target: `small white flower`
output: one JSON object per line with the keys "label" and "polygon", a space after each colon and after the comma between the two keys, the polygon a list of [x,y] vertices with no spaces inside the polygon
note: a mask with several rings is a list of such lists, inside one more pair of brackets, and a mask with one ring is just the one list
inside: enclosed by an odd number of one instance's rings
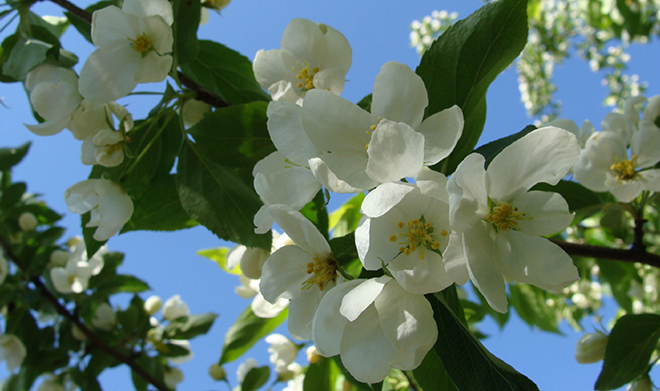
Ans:
{"label": "small white flower", "polygon": [[546,290],[560,290],[580,278],[571,258],[557,245],[542,237],[562,231],[571,223],[574,217],[563,197],[557,193],[528,190],[538,182],[555,184],[567,174],[579,156],[580,150],[576,136],[565,130],[554,127],[546,127],[535,130],[506,147],[491,162],[486,170],[483,155],[474,153],[466,157],[449,179],[447,188],[450,196],[450,223],[453,231],[444,258],[446,271],[458,283],[463,285],[469,278],[484,296],[493,309],[503,313],[507,311],[505,279],[532,284]]}
{"label": "small white flower", "polygon": [[608,341],[608,335],[607,335],[599,331],[597,332],[584,334],[577,343],[575,349],[575,357],[577,362],[582,364],[593,363],[603,360],[605,356],[605,352]]}
{"label": "small white flower", "polygon": [[86,262],[79,261],[75,259],[70,258],[64,267],[55,267],[50,270],[51,279],[56,290],[61,293],[80,293],[87,289],[89,280],[92,275],[93,268]]}
{"label": "small white flower", "polygon": [[310,364],[314,364],[318,362],[319,362],[322,357],[318,351],[315,345],[311,345],[313,346],[309,346],[306,350],[306,353],[307,359]]}
{"label": "small white flower", "polygon": [[52,252],[49,259],[50,260],[49,265],[49,267],[54,267],[56,266],[63,267],[69,259],[70,255],[71,254],[67,251],[66,251],[58,249]]}
{"label": "small white flower", "polygon": [[13,372],[16,368],[21,366],[27,354],[26,348],[20,339],[16,336],[12,334],[4,334],[0,336],[0,361],[5,360],[8,371]]}
{"label": "small white flower", "polygon": [[102,303],[96,308],[95,315],[92,321],[93,326],[102,330],[107,331],[112,330],[117,323],[116,313],[108,303]]}
{"label": "small white flower", "polygon": [[108,253],[107,246],[103,246],[99,248],[95,254],[89,259],[86,249],[85,243],[81,241],[71,246],[70,260],[71,259],[77,262],[85,262],[91,267],[92,271],[92,275],[98,275],[103,268],[104,264],[104,255]]}
{"label": "small white flower", "polygon": [[176,386],[184,380],[184,375],[182,371],[178,368],[171,367],[165,369],[164,374],[164,381],[167,386],[172,389],[176,388]]}
{"label": "small white flower", "polygon": [[308,90],[319,89],[330,91],[335,94],[340,94],[344,88],[345,76],[351,65],[352,53],[349,43],[343,35],[333,28],[324,24],[318,24],[306,19],[297,18],[292,20],[285,30],[281,43],[281,48],[267,51],[261,50],[257,52],[253,64],[254,72],[256,79],[262,87],[269,90],[275,101],[282,99],[295,103],[300,102]]}
{"label": "small white flower", "polygon": [[159,311],[162,305],[162,301],[160,297],[155,295],[153,295],[148,298],[144,303],[144,308],[147,313],[147,314],[152,315]]}
{"label": "small white flower", "polygon": [[250,370],[258,367],[258,365],[255,359],[253,358],[247,358],[244,362],[239,365],[236,372],[236,376],[238,383],[242,383],[244,381],[245,377]]}
{"label": "small white flower", "polygon": [[160,82],[166,78],[171,68],[173,59],[171,55],[173,40],[171,25],[173,21],[173,11],[170,3],[165,0],[126,0],[121,9],[113,5],[94,12],[92,16],[92,41],[98,47],[88,58],[80,73],[79,92],[90,102],[101,104],[116,100],[130,93],[138,83]]}
{"label": "small white flower", "polygon": [[120,186],[109,180],[101,179],[89,179],[80,182],[67,189],[65,193],[65,201],[71,212],[74,213],[83,214],[91,211],[91,218],[85,227],[98,227],[93,236],[96,241],[104,241],[115,235],[130,218],[133,212],[133,204],[129,196],[122,190]]}
{"label": "small white flower", "polygon": [[189,315],[190,311],[188,306],[185,302],[181,300],[180,295],[177,294],[168,299],[165,303],[162,310],[164,318],[168,320],[173,320],[180,317]]}
{"label": "small white flower", "polygon": [[303,387],[304,383],[305,375],[304,373],[297,375],[293,380],[289,380],[286,387],[281,390],[283,391],[303,391]]}
{"label": "small white flower", "polygon": [[194,355],[191,349],[190,342],[187,340],[169,340],[170,344],[176,345],[185,349],[190,353],[184,355],[173,357],[169,357],[168,360],[173,364],[179,365],[186,362],[191,360]]}
{"label": "small white flower", "polygon": [[29,212],[25,212],[20,215],[18,220],[18,224],[21,230],[28,232],[32,231],[38,226],[38,221],[35,215]]}
{"label": "small white flower", "polygon": [[298,353],[299,347],[289,339],[283,335],[279,334],[270,334],[264,339],[269,345],[268,351],[270,354],[270,361],[275,367],[275,371],[279,373],[287,370],[287,367],[294,362]]}

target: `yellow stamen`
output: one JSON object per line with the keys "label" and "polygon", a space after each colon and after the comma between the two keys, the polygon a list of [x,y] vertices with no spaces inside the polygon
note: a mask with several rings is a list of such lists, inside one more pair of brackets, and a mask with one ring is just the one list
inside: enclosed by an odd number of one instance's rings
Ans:
{"label": "yellow stamen", "polygon": [[527,220],[532,219],[526,213],[517,211],[519,209],[505,202],[501,202],[491,208],[491,213],[486,216],[487,221],[492,223],[500,230],[506,231],[513,229],[518,230],[517,221],[522,220]]}
{"label": "yellow stamen", "polygon": [[143,34],[139,36],[134,40],[128,39],[132,42],[131,46],[139,53],[143,54],[149,51],[152,47],[152,43],[150,39],[146,33],[143,33]]}
{"label": "yellow stamen", "polygon": [[322,292],[328,284],[336,281],[338,265],[335,260],[331,258],[323,260],[317,258],[313,258],[313,262],[309,262],[306,266],[306,270],[307,274],[312,274],[311,277],[302,283],[302,290],[308,290],[316,285]]}
{"label": "yellow stamen", "polygon": [[[401,221],[397,223],[398,235],[394,234],[389,235],[388,239],[392,242],[396,241],[398,236],[401,238],[399,252],[407,255],[420,250],[418,255],[420,259],[425,259],[426,249],[436,252],[440,249],[441,243],[433,238],[434,230],[432,223],[424,221],[423,217],[410,220],[405,223]],[[435,235],[447,236],[448,232],[443,229],[436,232]]]}
{"label": "yellow stamen", "polygon": [[616,180],[629,180],[634,178],[636,174],[635,167],[633,161],[638,156],[633,155],[630,160],[626,160],[618,161],[617,157],[617,163],[610,166],[610,169],[617,172]]}
{"label": "yellow stamen", "polygon": [[298,68],[294,67],[292,68],[296,74],[296,79],[301,80],[301,82],[297,83],[297,87],[304,90],[310,90],[315,88],[313,81],[314,75],[320,71],[320,67],[315,67],[310,70],[310,65],[308,62],[304,62],[304,64],[298,63]]}

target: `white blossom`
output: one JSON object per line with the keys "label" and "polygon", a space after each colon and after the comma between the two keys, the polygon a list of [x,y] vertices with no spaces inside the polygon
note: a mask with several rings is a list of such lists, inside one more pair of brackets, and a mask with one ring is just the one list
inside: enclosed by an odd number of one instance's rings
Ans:
{"label": "white blossom", "polygon": [[87,289],[89,280],[92,275],[93,269],[87,262],[77,260],[73,258],[70,258],[64,267],[53,267],[50,271],[51,279],[56,290],[61,293],[80,293]]}
{"label": "white blossom", "polygon": [[52,374],[48,374],[43,380],[37,389],[37,391],[67,391],[63,384],[59,381],[57,377]]}
{"label": "white blossom", "polygon": [[209,366],[208,370],[209,376],[210,376],[215,380],[217,381],[226,380],[226,373],[222,365],[218,364],[219,363],[215,363],[210,366]]}
{"label": "white blossom", "polygon": [[179,368],[171,367],[165,369],[163,379],[165,383],[169,388],[174,389],[180,383],[184,380],[184,374]]}
{"label": "white blossom", "polygon": [[268,351],[270,354],[270,361],[275,367],[275,371],[279,373],[287,370],[287,367],[294,362],[299,351],[299,347],[289,339],[283,335],[279,334],[270,334],[264,340],[270,345]]}
{"label": "white blossom", "polygon": [[6,360],[7,371],[12,372],[17,368],[21,366],[27,354],[26,348],[21,340],[16,335],[10,334],[0,335],[0,361]]}
{"label": "white blossom", "polygon": [[173,320],[180,317],[189,315],[190,311],[188,306],[185,302],[181,300],[180,295],[176,294],[169,298],[164,304],[162,311],[164,318],[168,320]]}
{"label": "white blossom", "polygon": [[105,331],[109,331],[113,329],[117,323],[116,313],[108,303],[102,303],[96,308],[94,317],[92,321],[93,326],[100,329]]}
{"label": "white blossom", "polygon": [[587,333],[582,336],[576,344],[575,349],[575,358],[578,363],[584,364],[597,362],[603,360],[605,356],[605,352],[608,340],[608,335],[598,331],[593,333]]}
{"label": "white blossom", "polygon": [[29,212],[24,212],[19,216],[18,221],[19,228],[23,231],[29,232],[34,230],[38,225],[38,221],[35,215]]}
{"label": "white blossom", "polygon": [[147,313],[147,314],[152,315],[159,311],[162,305],[162,300],[159,296],[153,295],[148,298],[144,303],[144,308]]}
{"label": "white blossom", "polygon": [[242,383],[244,381],[245,377],[250,370],[256,368],[257,368],[258,364],[254,358],[247,358],[244,362],[239,365],[236,372],[236,376],[238,383]]}

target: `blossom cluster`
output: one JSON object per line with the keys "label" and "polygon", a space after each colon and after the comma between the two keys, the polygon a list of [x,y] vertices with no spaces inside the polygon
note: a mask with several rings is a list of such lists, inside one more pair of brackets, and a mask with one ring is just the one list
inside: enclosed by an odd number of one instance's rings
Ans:
{"label": "blossom cluster", "polygon": [[[316,60],[332,53],[350,53],[344,38],[338,39],[336,29],[297,18],[286,28],[281,49],[258,53],[254,62],[255,77],[274,95],[268,109],[268,132],[278,150],[254,166],[254,187],[265,204],[254,218],[256,232],[267,232],[275,222],[295,244],[274,249],[263,264],[258,289],[267,301],[289,300],[289,332],[296,340],[312,340],[321,355],[328,356],[340,355],[343,365],[360,381],[374,383],[386,378],[392,368],[407,370],[415,369],[436,342],[438,332],[426,294],[439,292],[454,283],[465,284],[470,279],[496,311],[507,312],[506,280],[533,284],[545,289],[560,290],[578,280],[578,273],[569,256],[557,245],[542,237],[562,231],[574,220],[566,202],[560,194],[529,190],[539,182],[555,184],[569,173],[581,154],[576,135],[552,125],[536,130],[508,146],[486,165],[485,157],[477,153],[467,156],[450,178],[428,168],[450,155],[461,136],[464,121],[461,109],[456,105],[424,118],[428,97],[423,80],[405,65],[391,61],[383,65],[375,80],[370,112],[338,96],[342,89],[316,82],[316,76],[339,67]],[[355,233],[355,244],[363,269],[383,274],[376,278],[356,278],[343,270],[324,235],[298,211],[322,188],[334,193],[358,193],[369,191],[360,208],[362,217]],[[280,65],[293,53],[300,67]]]}

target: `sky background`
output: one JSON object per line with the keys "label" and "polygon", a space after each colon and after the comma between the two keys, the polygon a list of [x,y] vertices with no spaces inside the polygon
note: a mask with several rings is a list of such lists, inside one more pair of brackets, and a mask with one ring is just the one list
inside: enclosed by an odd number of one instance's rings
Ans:
{"label": "sky background", "polygon": [[[220,42],[252,59],[257,50],[279,48],[282,33],[292,18],[301,17],[330,25],[344,34],[352,46],[353,62],[342,97],[355,102],[371,92],[374,79],[383,63],[396,60],[415,68],[419,62],[419,56],[409,44],[410,23],[436,10],[457,11],[462,19],[484,4],[481,0],[441,1],[407,1],[384,0],[377,2],[338,0],[330,2],[235,0],[219,15],[212,12],[209,22],[199,28],[198,37]],[[180,366],[186,377],[179,390],[227,390],[227,385],[213,381],[207,374],[207,367],[218,360],[225,332],[250,302],[233,293],[239,279],[223,272],[215,263],[197,255],[197,250],[232,245],[221,241],[202,226],[172,233],[132,232],[111,238],[107,247],[127,254],[120,272],[135,275],[149,283],[153,290],[143,295],[156,294],[165,299],[178,293],[194,313],[214,312],[220,314],[209,334],[192,340],[194,359]],[[28,182],[28,191],[41,194],[52,209],[68,215],[59,223],[68,229],[68,236],[81,235],[79,215],[69,214],[62,195],[68,187],[87,178],[90,168],[80,163],[80,144],[66,131],[51,137],[38,137],[29,132],[22,123],[34,123],[23,86],[19,83],[0,85],[0,96],[9,108],[0,107],[0,147],[15,147],[29,140],[33,142],[30,153],[14,171],[14,180]],[[515,315],[502,332],[489,320],[480,329],[492,336],[483,342],[490,351],[536,382],[541,390],[592,390],[602,364],[579,365],[574,358],[574,345],[580,336],[564,323],[561,328],[564,336],[534,331]],[[563,116],[580,124],[587,118],[599,129],[600,120],[611,110],[601,105],[607,90],[600,83],[601,75],[591,73],[586,62],[573,58],[556,68],[557,96],[563,103]],[[510,67],[492,84],[488,94],[488,117],[480,144],[517,132],[532,122],[520,101],[515,68]],[[653,41],[650,45],[630,47],[630,71],[649,83],[648,96],[658,94],[658,45]],[[64,48],[77,54],[82,61],[74,68],[79,72],[86,57],[94,48],[72,28],[61,38]],[[103,373],[100,380],[107,390],[132,389],[129,370],[121,367]],[[143,118],[157,99],[140,96],[121,100],[136,119]],[[255,357],[260,365],[268,364],[267,344],[260,343],[242,358]],[[60,8],[48,2],[39,2],[32,8],[39,15],[62,15]],[[238,361],[225,366],[233,385]],[[163,85],[149,84],[138,87],[143,91],[163,91]],[[606,301],[604,312],[611,315],[615,307],[612,301]],[[113,303],[124,307],[129,296],[120,297]],[[16,28],[13,23],[0,36],[2,40]],[[336,196],[330,203],[330,210],[337,208],[339,204]],[[585,321],[585,331],[594,331],[594,325]],[[74,2],[83,8],[92,2]],[[303,356],[298,360],[304,365]]]}

